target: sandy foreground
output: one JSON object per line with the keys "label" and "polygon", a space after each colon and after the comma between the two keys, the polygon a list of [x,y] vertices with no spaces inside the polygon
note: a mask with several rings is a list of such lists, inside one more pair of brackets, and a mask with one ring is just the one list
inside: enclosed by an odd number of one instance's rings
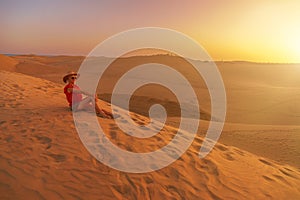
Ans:
{"label": "sandy foreground", "polygon": [[[154,172],[139,174],[121,172],[111,168],[99,162],[85,149],[75,129],[72,113],[67,109],[65,97],[62,91],[61,76],[67,71],[78,67],[83,58],[79,57],[55,57],[51,59],[47,57],[30,56],[8,57],[0,55],[0,82],[1,86],[0,101],[1,110],[0,115],[0,191],[1,199],[299,199],[300,197],[299,126],[299,106],[295,106],[299,95],[296,85],[298,80],[278,80],[276,87],[266,80],[262,84],[257,76],[255,82],[260,85],[255,90],[249,86],[250,80],[241,80],[237,78],[230,82],[228,88],[235,88],[233,92],[229,93],[234,102],[229,102],[229,120],[226,124],[220,140],[211,153],[203,159],[198,158],[198,154],[208,122],[201,119],[202,125],[190,148],[176,161],[169,166]],[[179,119],[175,115],[170,118],[168,125],[155,136],[148,139],[135,139],[121,132],[112,119],[98,119],[105,132],[106,136],[114,143],[123,149],[135,152],[149,152],[162,147],[173,138],[177,130],[172,126]],[[256,112],[260,123],[256,123],[255,115],[240,117],[242,112],[234,106],[240,96],[239,109],[256,110],[270,102],[266,98],[265,91],[274,96],[282,94],[281,98],[274,98],[273,103],[262,112]],[[254,91],[257,100],[265,99],[250,107],[250,101],[241,100]],[[148,118],[133,112],[131,117],[139,124],[147,123]],[[227,75],[228,79],[224,78],[225,84],[232,78],[229,72],[222,68],[221,72]],[[110,108],[109,104],[102,101],[101,105],[106,109]],[[277,123],[278,119],[268,109],[277,113],[281,123]],[[286,89],[276,92],[281,85],[285,85]],[[290,104],[293,111],[285,110]],[[266,90],[263,84],[273,89]],[[117,160],[122,163],[122,158]],[[241,107],[243,103],[248,105]],[[286,93],[291,96],[282,95]],[[249,88],[244,92],[245,87]]]}

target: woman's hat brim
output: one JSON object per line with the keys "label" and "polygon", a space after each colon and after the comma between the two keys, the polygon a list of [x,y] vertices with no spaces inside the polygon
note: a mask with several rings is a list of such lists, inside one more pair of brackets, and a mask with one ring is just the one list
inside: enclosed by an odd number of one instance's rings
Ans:
{"label": "woman's hat brim", "polygon": [[75,72],[70,72],[63,77],[63,82],[66,83],[68,78],[70,77],[68,76],[73,76],[74,75],[79,76],[79,74]]}

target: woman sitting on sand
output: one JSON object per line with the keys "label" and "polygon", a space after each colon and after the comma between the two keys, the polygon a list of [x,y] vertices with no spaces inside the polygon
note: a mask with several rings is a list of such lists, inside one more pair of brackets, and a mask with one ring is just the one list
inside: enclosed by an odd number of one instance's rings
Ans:
{"label": "woman sitting on sand", "polygon": [[[83,91],[75,84],[75,80],[79,77],[77,73],[75,72],[69,72],[63,77],[63,81],[68,84],[64,87],[64,91],[67,100],[71,109],[73,108],[74,111],[84,110],[91,111],[95,108],[97,116],[102,117],[109,118],[113,118],[112,114],[104,110],[99,108],[97,104],[98,98],[95,97],[95,101],[93,101],[93,96]],[[83,98],[82,94],[88,96],[84,98]]]}

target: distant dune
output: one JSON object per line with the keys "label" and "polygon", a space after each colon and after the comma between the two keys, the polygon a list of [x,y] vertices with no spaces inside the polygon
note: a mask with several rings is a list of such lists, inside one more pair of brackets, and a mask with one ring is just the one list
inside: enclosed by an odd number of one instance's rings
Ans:
{"label": "distant dune", "polygon": [[[105,166],[90,155],[81,142],[75,129],[72,114],[68,109],[63,92],[62,75],[69,70],[77,70],[84,58],[80,57],[0,56],[0,82],[1,86],[0,101],[0,193],[3,199],[192,199],[300,199],[300,154],[299,141],[300,137],[299,114],[299,94],[298,80],[291,80],[298,66],[280,65],[270,66],[248,63],[244,65],[228,63],[218,65],[223,76],[228,97],[228,118],[219,142],[207,157],[200,159],[198,155],[209,121],[201,119],[198,133],[191,146],[179,159],[169,166],[154,172],[142,174],[123,173]],[[175,136],[179,119],[177,115],[171,115],[166,126],[156,135],[148,139],[134,139],[120,130],[112,119],[98,119],[108,138],[115,144],[128,151],[141,152],[149,152],[162,147]],[[133,120],[141,125],[150,121],[147,117],[131,111]],[[138,102],[149,101],[149,97],[137,95]],[[101,107],[110,110],[110,103],[101,101]],[[209,103],[204,103],[203,111],[209,115]],[[142,103],[133,109],[144,109]],[[98,140],[92,140],[91,145],[96,145]],[[271,68],[278,72],[269,72]],[[117,162],[122,162],[122,158],[118,158]],[[205,87],[199,89],[204,93]],[[124,120],[124,126],[129,125]]]}
{"label": "distant dune", "polygon": [[16,59],[0,54],[0,69],[10,71],[16,71],[16,70],[15,66],[19,63],[18,62]]}

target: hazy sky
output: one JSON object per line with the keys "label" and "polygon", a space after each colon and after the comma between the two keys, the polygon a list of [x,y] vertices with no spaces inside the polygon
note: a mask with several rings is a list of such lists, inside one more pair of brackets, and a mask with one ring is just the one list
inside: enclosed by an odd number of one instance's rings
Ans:
{"label": "hazy sky", "polygon": [[151,26],[169,28],[183,33],[193,38],[206,49],[209,54],[216,60],[243,60],[273,62],[300,62],[300,0],[294,0],[199,0],[180,1],[176,0],[151,0],[147,1],[137,0],[111,0],[105,1],[97,0],[48,0],[0,0],[0,22],[1,26],[0,37],[0,53],[17,53],[86,55],[98,44],[108,37],[125,30],[140,27]]}

